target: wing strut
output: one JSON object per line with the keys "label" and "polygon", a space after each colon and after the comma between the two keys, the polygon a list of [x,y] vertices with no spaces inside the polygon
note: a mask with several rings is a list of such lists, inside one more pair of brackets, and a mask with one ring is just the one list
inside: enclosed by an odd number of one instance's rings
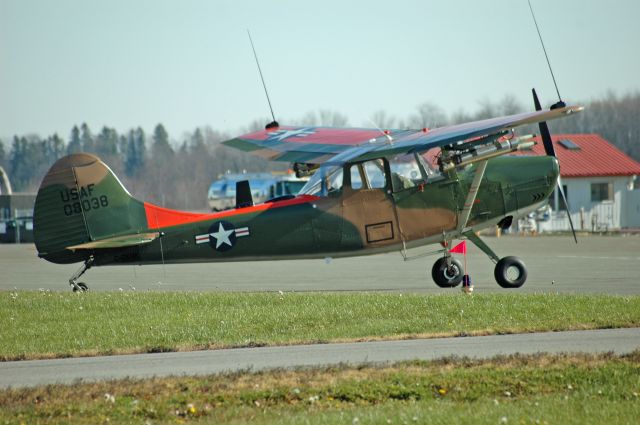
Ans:
{"label": "wing strut", "polygon": [[471,211],[475,202],[479,188],[487,166],[487,161],[488,160],[477,162],[477,167],[464,204],[462,211],[458,215],[457,233],[462,233],[466,227],[470,216]]}

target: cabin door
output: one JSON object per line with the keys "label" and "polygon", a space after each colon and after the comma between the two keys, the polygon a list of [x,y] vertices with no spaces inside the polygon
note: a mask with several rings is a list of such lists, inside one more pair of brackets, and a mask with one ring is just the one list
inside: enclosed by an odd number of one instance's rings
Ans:
{"label": "cabin door", "polygon": [[342,244],[354,248],[360,247],[372,249],[400,243],[401,241],[393,200],[391,196],[389,166],[385,159],[377,159],[362,163],[354,164],[346,164],[344,172],[344,181],[342,199],[343,214],[345,221],[342,238]]}

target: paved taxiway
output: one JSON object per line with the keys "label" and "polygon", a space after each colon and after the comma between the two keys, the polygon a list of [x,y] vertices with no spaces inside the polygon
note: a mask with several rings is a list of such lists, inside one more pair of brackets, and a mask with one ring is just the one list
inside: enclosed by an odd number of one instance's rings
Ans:
{"label": "paved taxiway", "polygon": [[[437,293],[451,290],[437,288],[430,277],[431,266],[437,257],[433,256],[404,262],[399,252],[379,255],[331,260],[302,260],[255,262],[186,264],[178,265],[97,267],[89,270],[81,280],[87,282],[92,290],[130,290],[132,286],[139,290],[252,291],[318,291],[395,290],[399,291]],[[486,241],[500,256],[515,255],[520,257],[528,267],[529,275],[528,282],[517,292],[540,292],[605,293],[625,295],[640,294],[640,236],[582,236],[576,246],[571,237],[542,236],[534,237],[504,236],[500,238],[486,237]],[[35,290],[42,288],[57,290],[68,290],[68,278],[80,265],[56,265],[37,258],[34,245],[29,244],[17,245],[0,245],[0,290],[26,289]],[[493,279],[493,263],[472,244],[468,244],[468,270],[477,292],[502,291]],[[413,255],[434,250],[437,246],[429,246],[409,251]]]}
{"label": "paved taxiway", "polygon": [[70,384],[81,380],[86,382],[124,378],[146,378],[154,376],[200,375],[243,370],[255,370],[333,365],[343,363],[354,364],[394,362],[415,359],[428,360],[451,356],[463,356],[475,358],[486,358],[517,353],[530,354],[541,352],[555,353],[568,352],[582,352],[591,353],[612,352],[624,354],[640,348],[640,328],[541,333],[510,335],[354,343],[327,344],[200,351],[192,352],[131,355],[8,362],[0,363],[0,388],[16,388],[59,383]]}

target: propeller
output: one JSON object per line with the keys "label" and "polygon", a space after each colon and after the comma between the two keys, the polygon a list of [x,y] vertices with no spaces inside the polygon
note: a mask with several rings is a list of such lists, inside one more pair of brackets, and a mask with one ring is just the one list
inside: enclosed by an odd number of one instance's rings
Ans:
{"label": "propeller", "polygon": [[[538,123],[541,137],[542,139],[544,148],[547,155],[557,158],[548,126],[546,122],[544,121]],[[577,239],[573,223],[571,217],[570,209],[561,181],[560,175],[558,175],[557,186],[566,210],[574,240],[577,244]],[[532,89],[533,98],[536,111],[542,110],[536,91]],[[560,101],[552,106],[551,109],[554,109],[565,106],[564,102]]]}

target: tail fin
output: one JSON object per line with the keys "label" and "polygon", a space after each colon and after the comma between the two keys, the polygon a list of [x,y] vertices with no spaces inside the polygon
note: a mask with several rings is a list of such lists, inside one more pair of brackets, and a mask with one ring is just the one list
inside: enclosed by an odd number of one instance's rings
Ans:
{"label": "tail fin", "polygon": [[84,252],[74,252],[66,248],[96,240],[124,234],[145,231],[147,226],[144,204],[132,197],[112,171],[96,156],[85,153],[78,153],[61,158],[50,169],[44,178],[37,194],[34,212],[34,234],[36,247],[40,257],[56,263],[69,263],[83,260],[88,254]]}

